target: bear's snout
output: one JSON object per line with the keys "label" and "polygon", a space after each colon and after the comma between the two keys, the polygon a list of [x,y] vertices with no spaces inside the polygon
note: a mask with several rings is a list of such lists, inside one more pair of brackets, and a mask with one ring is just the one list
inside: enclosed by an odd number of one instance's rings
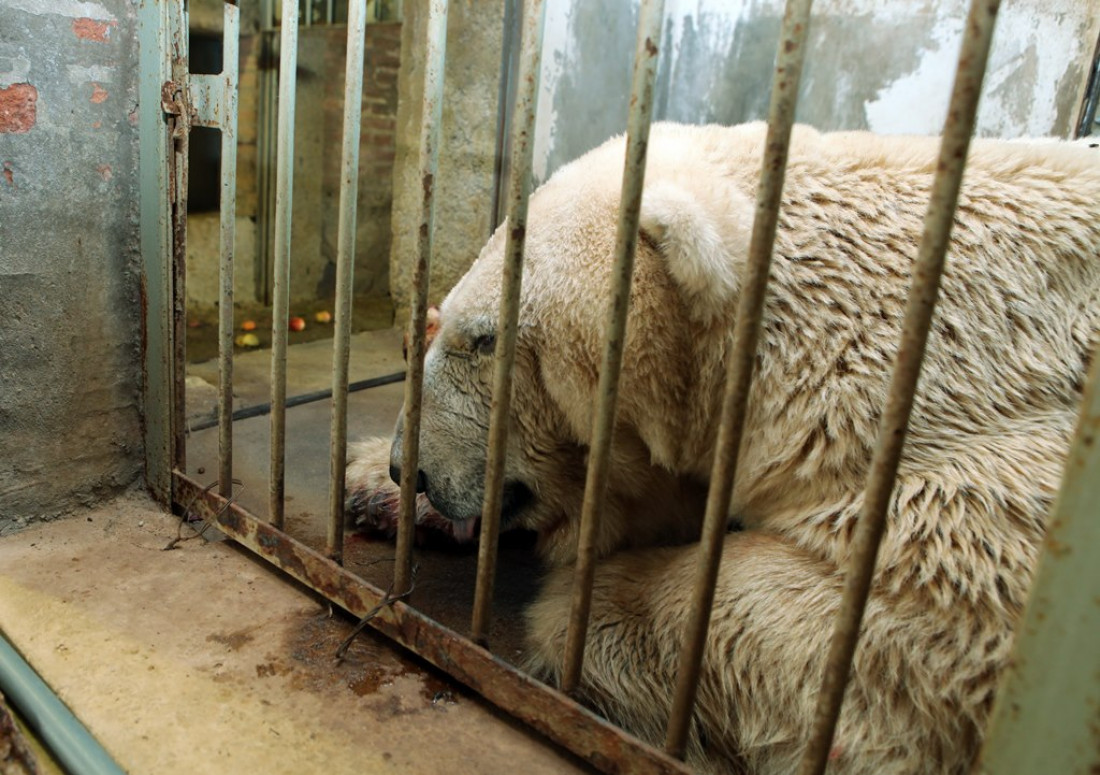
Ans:
{"label": "bear's snout", "polygon": [[[427,478],[422,470],[418,470],[416,481],[416,493],[424,493],[427,489]],[[389,474],[392,481],[396,484],[400,486],[401,482],[401,469],[398,465],[391,464],[389,467]]]}

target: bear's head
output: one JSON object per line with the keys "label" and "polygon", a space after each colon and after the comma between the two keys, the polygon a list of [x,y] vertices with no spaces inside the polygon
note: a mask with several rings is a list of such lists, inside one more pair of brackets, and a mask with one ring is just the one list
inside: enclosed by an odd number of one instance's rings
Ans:
{"label": "bear's head", "polygon": [[[696,520],[677,513],[695,505],[699,471],[683,465],[677,437],[680,414],[699,410],[684,406],[696,366],[693,352],[700,331],[726,325],[737,283],[737,258],[743,256],[753,211],[748,197],[720,175],[708,175],[707,147],[679,141],[677,127],[656,125],[651,136],[650,160],[636,258],[630,322],[624,357],[608,501],[598,540],[600,553],[663,536],[688,538]],[[541,534],[543,552],[556,562],[571,559],[580,514],[614,255],[624,141],[618,137],[558,171],[530,200],[510,421],[505,464],[502,524],[532,528]],[[435,509],[464,528],[482,512],[496,340],[507,227],[505,223],[491,238],[476,261],[443,302],[425,361],[419,461],[420,483]],[[399,419],[391,452],[391,472],[400,473],[404,427]],[[654,524],[654,504],[667,504],[667,521],[692,523],[685,534],[677,524]],[[644,526],[631,515],[640,508],[648,513]]]}

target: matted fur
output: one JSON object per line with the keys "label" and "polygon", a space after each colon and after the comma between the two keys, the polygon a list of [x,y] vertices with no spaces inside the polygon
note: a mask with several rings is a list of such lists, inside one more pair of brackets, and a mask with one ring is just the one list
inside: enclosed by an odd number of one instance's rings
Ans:
{"label": "matted fur", "polygon": [[[870,601],[830,765],[836,773],[962,773],[977,750],[1026,595],[1076,415],[1082,382],[1100,324],[1100,157],[1078,144],[977,141],[972,145],[944,280]],[[849,548],[887,387],[939,141],[798,129],[794,133],[747,426],[731,512],[746,528],[726,538],[688,760],[708,772],[790,773],[807,739]],[[730,128],[657,124],[652,131],[607,513],[603,518],[582,690],[588,703],[654,743],[663,737],[697,557],[695,546],[647,548],[696,536],[715,440],[720,399],[765,132],[760,123]],[[512,519],[540,531],[542,553],[556,566],[528,615],[531,668],[553,682],[558,674],[568,616],[575,540],[597,379],[624,148],[620,136],[563,168],[531,198],[507,478],[535,495]],[[427,356],[421,458],[432,504],[449,519],[472,519],[481,509],[491,378],[491,338],[497,317],[504,239],[502,227],[442,305],[440,330]],[[358,471],[388,467],[380,455],[348,470],[354,494]],[[399,464],[402,436],[399,424],[390,458]]]}

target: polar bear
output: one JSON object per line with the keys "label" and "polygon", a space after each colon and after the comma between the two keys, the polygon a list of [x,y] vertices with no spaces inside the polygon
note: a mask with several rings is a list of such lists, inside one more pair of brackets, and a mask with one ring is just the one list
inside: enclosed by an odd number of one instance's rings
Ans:
{"label": "polar bear", "polygon": [[[836,773],[966,773],[980,745],[999,676],[1007,661],[1075,421],[1081,387],[1100,327],[1100,157],[1076,144],[976,141],[972,144],[942,289],[860,641],[829,764]],[[809,732],[889,376],[938,150],[935,138],[886,137],[795,128],[749,411],[730,515],[743,528],[727,534],[694,720],[688,763],[712,772],[791,773]],[[696,569],[702,494],[710,474],[721,393],[765,136],[761,123],[728,128],[658,124],[652,127],[607,509],[603,517],[581,699],[644,739],[661,743]],[[504,523],[536,529],[551,570],[528,616],[530,668],[550,682],[557,680],[567,625],[575,541],[602,346],[624,150],[620,136],[559,170],[531,199],[504,498]],[[430,505],[466,536],[482,505],[493,352],[505,238],[502,227],[441,305],[440,326],[426,356],[419,473]],[[377,474],[401,463],[402,429],[398,424],[389,461],[378,449],[349,468],[352,498],[382,486]]]}

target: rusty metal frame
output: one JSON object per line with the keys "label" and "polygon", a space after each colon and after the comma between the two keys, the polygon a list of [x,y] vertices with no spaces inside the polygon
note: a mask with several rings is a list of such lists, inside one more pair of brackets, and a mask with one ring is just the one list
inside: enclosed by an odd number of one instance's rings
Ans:
{"label": "rusty metal frame", "polygon": [[[340,275],[334,348],[332,474],[326,556],[282,532],[286,329],[275,322],[273,355],[271,525],[230,501],[232,477],[233,164],[235,146],[238,12],[232,0],[226,4],[226,69],[220,76],[190,76],[187,72],[186,14],[180,0],[154,13],[143,3],[143,24],[156,23],[161,67],[170,76],[159,90],[168,117],[159,158],[171,159],[159,203],[171,234],[160,234],[169,258],[147,325],[159,314],[157,328],[168,365],[148,394],[172,399],[156,426],[149,480],[156,487],[166,470],[175,503],[216,525],[230,538],[357,617],[382,606],[369,624],[601,770],[681,774],[751,381],[812,0],[788,0],[776,64],[769,128],[743,293],[739,305],[697,579],[664,751],[657,750],[492,654],[483,644],[489,625],[505,432],[515,342],[536,85],[517,96],[509,208],[514,232],[509,238],[494,381],[493,423],[471,641],[393,597],[411,587],[411,542],[448,0],[430,0],[420,158],[422,195],[405,413],[405,460],[394,589],[388,594],[341,566],[349,321],[365,0],[351,0],[340,231]],[[937,295],[999,0],[972,0],[900,343],[865,494],[865,510],[857,524],[839,615],[809,743],[799,769],[805,775],[824,773],[868,594]],[[219,482],[218,493],[203,487],[183,473],[183,261],[188,130],[193,125],[219,126],[223,131]],[[563,674],[563,692],[579,686],[594,570],[593,539],[604,493],[629,299],[663,0],[642,0],[610,306]],[[283,78],[279,108],[279,179],[276,205],[275,321],[283,320],[288,291],[294,78]],[[523,77],[536,81],[543,0],[528,0],[524,19]],[[292,72],[297,47],[297,23],[282,24],[282,72]],[[283,0],[284,21],[296,22],[297,0]]]}
{"label": "rusty metal frame", "polygon": [[[382,607],[370,623],[373,628],[421,657],[557,743],[603,770],[657,775],[690,773],[685,764],[642,742],[557,691],[523,673],[465,637],[449,629],[399,600]],[[216,525],[233,540],[355,616],[362,616],[386,599],[386,593],[330,559],[208,489],[177,470],[173,475],[177,503],[189,505],[191,512]]]}

